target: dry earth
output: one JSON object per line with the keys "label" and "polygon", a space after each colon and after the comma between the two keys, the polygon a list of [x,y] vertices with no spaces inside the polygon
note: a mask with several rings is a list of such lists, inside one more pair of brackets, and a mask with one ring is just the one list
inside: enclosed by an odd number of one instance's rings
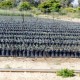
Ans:
{"label": "dry earth", "polygon": [[0,57],[0,68],[18,68],[33,69],[58,69],[67,68],[76,70],[80,70],[80,59],[78,58],[24,58],[18,57],[20,58],[8,57]]}
{"label": "dry earth", "polygon": [[79,75],[69,78],[64,78],[57,76],[55,75],[57,74],[51,73],[0,73],[0,80],[80,80],[80,79]]}
{"label": "dry earth", "polygon": [[45,18],[49,19],[60,20],[73,22],[80,22],[80,18],[73,18],[66,16],[53,16],[55,17],[48,15],[40,15],[37,17],[41,18]]}
{"label": "dry earth", "polygon": [[[58,69],[67,68],[71,69],[80,70],[80,59],[78,58],[23,58],[19,57],[21,58],[7,57],[0,57],[0,68],[19,68],[34,69]],[[79,75],[77,74],[76,76],[69,78],[63,78],[58,76],[54,73],[25,73],[27,72],[21,73],[15,73],[7,72],[9,73],[4,72],[0,72],[0,80],[80,80],[80,73]]]}

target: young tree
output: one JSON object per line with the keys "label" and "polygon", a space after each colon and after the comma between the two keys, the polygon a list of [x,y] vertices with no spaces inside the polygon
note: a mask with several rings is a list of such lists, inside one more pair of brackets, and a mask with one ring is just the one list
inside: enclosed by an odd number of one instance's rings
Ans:
{"label": "young tree", "polygon": [[5,1],[1,1],[0,4],[0,8],[4,9],[8,9],[12,8],[13,4],[12,0],[3,0]]}
{"label": "young tree", "polygon": [[[25,1],[26,2],[21,2],[18,7],[20,11],[26,11],[32,8],[31,7],[31,6],[29,2]],[[23,21],[21,22],[24,22],[24,14],[23,12],[22,17]]]}
{"label": "young tree", "polygon": [[18,7],[19,7],[19,10],[22,11],[27,10],[31,8],[31,6],[29,2],[25,1],[26,2],[21,2]]}

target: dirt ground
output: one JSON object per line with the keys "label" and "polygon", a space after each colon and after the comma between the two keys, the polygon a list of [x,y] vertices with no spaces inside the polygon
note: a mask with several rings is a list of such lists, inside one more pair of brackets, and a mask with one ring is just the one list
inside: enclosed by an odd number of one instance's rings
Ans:
{"label": "dirt ground", "polygon": [[72,77],[68,78],[64,78],[60,77],[53,73],[25,73],[27,72],[21,73],[14,73],[8,72],[10,73],[0,73],[0,80],[80,80],[80,76],[79,75]]}
{"label": "dirt ground", "polygon": [[73,22],[80,22],[80,18],[72,18],[68,16],[60,16],[62,15],[58,16],[54,16],[54,19],[53,16],[47,15],[40,15],[37,17],[41,18],[45,18],[49,19],[60,20]]}
{"label": "dirt ground", "polygon": [[80,70],[80,59],[78,58],[24,58],[18,57],[20,58],[8,57],[0,57],[0,68],[17,68],[32,69],[58,69],[67,68],[76,70]]}
{"label": "dirt ground", "polygon": [[[58,69],[67,68],[76,70],[80,70],[80,59],[78,58],[23,58],[19,57],[21,58],[7,57],[0,57],[0,68],[18,68],[33,69]],[[7,72],[9,73],[4,72],[0,72],[0,80],[80,80],[80,74],[70,78],[63,78],[58,76],[54,73],[25,73],[27,72],[21,73],[15,73]]]}

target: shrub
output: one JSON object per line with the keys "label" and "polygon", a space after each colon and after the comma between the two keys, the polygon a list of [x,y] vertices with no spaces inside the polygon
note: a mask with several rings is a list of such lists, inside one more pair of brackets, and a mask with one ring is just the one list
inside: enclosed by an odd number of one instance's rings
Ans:
{"label": "shrub", "polygon": [[76,9],[74,8],[69,7],[64,9],[68,12],[75,13],[76,11]]}
{"label": "shrub", "polygon": [[58,12],[60,8],[60,5],[58,1],[54,0],[49,0],[47,1],[42,3],[37,7],[43,12],[52,12],[53,11]]}
{"label": "shrub", "polygon": [[59,76],[66,77],[73,77],[74,75],[74,71],[72,70],[67,69],[63,69],[57,72],[58,77]]}
{"label": "shrub", "polygon": [[31,6],[29,2],[25,1],[26,2],[21,2],[18,7],[20,11],[24,10],[28,10],[31,9]]}
{"label": "shrub", "polygon": [[76,8],[80,11],[80,7]]}
{"label": "shrub", "polygon": [[76,7],[78,8],[76,9],[79,14],[80,12],[80,7]]}
{"label": "shrub", "polygon": [[67,11],[63,8],[62,8],[59,10],[59,14],[62,15],[67,15]]}
{"label": "shrub", "polygon": [[50,12],[50,4],[46,2],[45,2],[41,4],[37,7],[43,12],[46,13],[46,12]]}
{"label": "shrub", "polygon": [[60,8],[61,7],[59,3],[54,3],[51,7],[51,11],[58,12],[59,12]]}
{"label": "shrub", "polygon": [[12,0],[6,0],[1,2],[0,3],[0,8],[5,9],[7,9],[12,8],[13,2],[12,4]]}

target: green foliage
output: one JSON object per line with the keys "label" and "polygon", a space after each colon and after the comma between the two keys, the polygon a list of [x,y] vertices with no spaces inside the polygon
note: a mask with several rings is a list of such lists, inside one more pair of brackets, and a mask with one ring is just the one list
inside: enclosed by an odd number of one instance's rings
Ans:
{"label": "green foliage", "polygon": [[80,13],[80,7],[79,7],[77,9]]}
{"label": "green foliage", "polygon": [[58,77],[59,76],[66,77],[64,78],[69,77],[73,77],[74,75],[74,71],[72,70],[67,69],[63,69],[57,72]]}
{"label": "green foliage", "polygon": [[50,12],[50,4],[46,2],[45,2],[41,4],[37,7],[43,12],[46,13],[46,12]]}
{"label": "green foliage", "polygon": [[46,12],[52,12],[53,11],[58,12],[60,8],[60,6],[59,1],[55,0],[48,0],[48,1],[41,3],[38,7],[41,11],[45,13]]}
{"label": "green foliage", "polygon": [[13,3],[12,5],[12,0],[5,0],[1,2],[0,3],[0,8],[3,9],[8,9],[12,8]]}
{"label": "green foliage", "polygon": [[60,8],[61,7],[59,3],[54,3],[51,7],[51,11],[58,12],[59,12]]}
{"label": "green foliage", "polygon": [[27,10],[31,9],[31,6],[29,2],[25,1],[26,2],[21,2],[18,7],[20,11]]}
{"label": "green foliage", "polygon": [[[32,14],[36,14],[37,15],[45,13],[54,13],[54,15],[58,14],[59,15],[67,15],[71,14],[72,17],[76,15],[78,18],[80,15],[80,7],[74,8],[73,7],[71,3],[73,0],[43,0],[43,2],[39,3],[40,4],[36,6],[37,3],[34,2],[34,0],[25,0],[25,2],[21,2],[20,0],[20,2],[15,0],[0,0],[0,7],[2,11],[3,9],[7,10],[5,9],[10,10],[11,8],[15,8],[13,9],[16,10],[15,12],[19,11],[17,10],[22,11],[26,12],[26,10],[30,11],[29,15],[31,13]],[[20,15],[20,13],[18,13],[14,14],[12,10],[11,11],[9,14],[12,15]],[[5,15],[7,14],[8,16],[8,13],[4,12],[6,13],[3,12],[0,12],[0,14]],[[80,0],[79,0],[79,4],[80,2]]]}

